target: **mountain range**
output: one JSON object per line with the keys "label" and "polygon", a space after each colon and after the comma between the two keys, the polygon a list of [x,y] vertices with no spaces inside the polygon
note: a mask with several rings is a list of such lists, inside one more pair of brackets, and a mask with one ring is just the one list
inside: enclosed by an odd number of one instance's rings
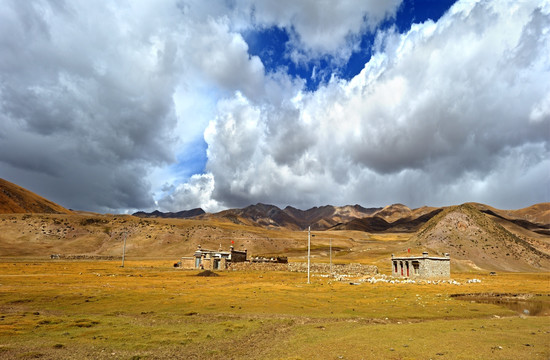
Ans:
{"label": "mountain range", "polygon": [[[402,204],[395,204],[384,207],[372,208],[365,208],[359,205],[335,206],[329,205],[302,210],[289,206],[282,209],[274,205],[258,203],[241,209],[230,209],[215,213],[205,213],[201,208],[184,211],[164,213],[157,210],[151,213],[137,212],[132,215],[144,218],[192,218],[205,220],[212,219],[231,222],[235,224],[254,226],[271,229],[305,230],[309,227],[313,230],[319,231],[328,230],[353,230],[369,232],[397,232],[410,233],[415,232],[431,219],[448,207],[430,207],[426,206],[415,209],[411,209]],[[476,209],[488,215],[517,225],[530,231],[550,236],[550,203],[537,204],[527,208],[516,210],[500,210],[480,203],[469,203]]]}
{"label": "mountain range", "polygon": [[6,180],[0,179],[0,256],[39,256],[52,253],[107,255],[111,256],[119,254],[123,233],[128,235],[128,251],[134,256],[181,256],[192,253],[198,244],[211,248],[235,243],[236,248],[248,249],[250,254],[285,255],[303,262],[304,241],[308,226],[315,234],[314,257],[326,258],[330,239],[336,258],[347,261],[364,261],[385,267],[389,254],[407,253],[407,248],[417,252],[427,250],[434,254],[451,253],[453,268],[467,271],[483,269],[510,271],[550,271],[550,203],[542,203],[518,210],[501,210],[483,204],[473,203],[444,207],[425,207],[411,209],[400,203],[378,208],[365,208],[359,205],[339,206],[325,206],[302,210],[288,206],[283,209],[273,205],[259,204],[207,214],[201,208],[169,213],[155,211],[151,213],[141,212],[130,215],[111,215],[69,210]]}
{"label": "mountain range", "polygon": [[[313,231],[336,230],[352,230],[368,232],[393,232],[414,233],[430,220],[449,207],[430,207],[426,206],[415,209],[411,209],[402,204],[395,204],[383,207],[366,208],[359,205],[335,206],[327,205],[303,210],[288,206],[283,209],[273,205],[259,203],[242,208],[230,209],[215,213],[206,213],[203,209],[198,208],[176,212],[163,212],[156,210],[152,212],[137,211],[132,215],[141,218],[164,218],[210,220],[225,221],[240,225],[254,226],[269,229],[306,230],[309,226]],[[0,213],[38,213],[69,214],[73,212],[22,187],[0,178]],[[500,221],[510,223],[529,231],[544,235],[550,235],[550,203],[542,203],[518,210],[500,210],[484,204],[470,203],[470,206]]]}

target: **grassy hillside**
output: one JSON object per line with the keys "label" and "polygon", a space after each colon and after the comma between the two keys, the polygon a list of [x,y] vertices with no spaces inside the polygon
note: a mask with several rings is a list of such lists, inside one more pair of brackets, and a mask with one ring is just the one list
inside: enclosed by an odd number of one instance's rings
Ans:
{"label": "grassy hillside", "polygon": [[[269,230],[255,226],[236,224],[230,221],[186,219],[143,219],[127,215],[33,214],[0,215],[0,256],[48,256],[53,253],[103,255],[116,256],[121,254],[124,233],[127,237],[126,254],[131,257],[144,257],[177,258],[192,254],[199,244],[206,248],[216,249],[221,246],[227,250],[233,240],[236,249],[246,249],[250,255],[267,255],[288,254],[299,260],[304,256],[307,243],[307,231],[295,231],[276,229]],[[339,231],[337,232],[313,232],[312,245],[314,249],[313,256],[328,261],[329,244],[332,240],[338,260],[343,257],[339,254],[349,253],[350,248],[358,251],[367,246],[369,234],[356,231]]]}
{"label": "grassy hillside", "polygon": [[550,270],[550,255],[536,248],[529,242],[515,235],[493,220],[487,215],[481,212],[473,204],[464,204],[459,206],[449,207],[428,221],[410,240],[411,246],[424,247],[439,253],[449,252],[454,259],[471,261],[483,268],[513,271]]}

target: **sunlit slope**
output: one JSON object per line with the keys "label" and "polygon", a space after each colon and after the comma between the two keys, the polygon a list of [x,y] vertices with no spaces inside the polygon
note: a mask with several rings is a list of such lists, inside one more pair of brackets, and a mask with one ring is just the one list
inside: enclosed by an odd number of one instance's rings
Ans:
{"label": "sunlit slope", "polygon": [[17,213],[57,213],[70,214],[71,211],[24,188],[0,178],[0,214]]}
{"label": "sunlit slope", "polygon": [[410,240],[411,246],[429,249],[438,253],[450,253],[453,259],[473,262],[480,268],[512,271],[550,270],[550,255],[542,249],[536,247],[527,240],[512,233],[480,211],[473,204],[464,204],[459,206],[449,207],[428,221]]}
{"label": "sunlit slope", "polygon": [[[305,249],[307,242],[307,231],[295,231],[276,229],[266,229],[256,226],[245,225],[213,219],[202,220],[198,219],[143,219],[128,215],[66,214],[0,214],[0,256],[45,256],[56,253],[117,256],[121,254],[124,235],[127,239],[126,254],[131,257],[163,257],[176,258],[193,254],[199,244],[204,248],[215,249],[221,247],[226,250],[232,245],[241,250],[246,249],[250,255],[283,254],[294,254],[299,249]],[[354,239],[361,240],[368,238],[368,234],[361,232],[330,232],[334,249],[354,248]],[[322,246],[328,249],[329,237],[318,231],[313,243],[316,248]]]}

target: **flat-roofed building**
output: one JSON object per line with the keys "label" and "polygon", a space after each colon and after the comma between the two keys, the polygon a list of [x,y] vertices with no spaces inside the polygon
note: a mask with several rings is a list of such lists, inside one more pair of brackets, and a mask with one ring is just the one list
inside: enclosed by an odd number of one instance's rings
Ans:
{"label": "flat-roofed building", "polygon": [[229,251],[223,251],[220,246],[219,250],[212,250],[204,249],[199,245],[193,256],[185,257],[181,257],[181,267],[185,269],[196,269],[219,270],[227,269],[231,263],[245,262],[247,258],[247,250],[239,251],[241,250],[235,250],[231,245]]}
{"label": "flat-roofed building", "polygon": [[428,252],[423,252],[422,256],[417,256],[397,257],[392,254],[392,276],[396,277],[413,278],[450,278],[450,258],[449,254],[446,254],[442,257],[432,256],[428,256]]}

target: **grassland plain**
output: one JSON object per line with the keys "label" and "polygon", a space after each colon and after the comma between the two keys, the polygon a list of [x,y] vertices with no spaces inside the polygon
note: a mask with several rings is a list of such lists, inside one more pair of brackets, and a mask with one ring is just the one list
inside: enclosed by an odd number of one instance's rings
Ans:
{"label": "grassland plain", "polygon": [[[218,277],[197,277],[197,271],[176,270],[168,260],[129,260],[122,269],[119,262],[97,261],[54,261],[36,258],[2,258],[0,264],[0,358],[7,359],[163,359],[167,358],[198,359],[222,358],[235,359],[548,359],[550,355],[550,321],[548,316],[526,317],[504,307],[453,299],[451,294],[496,292],[543,294],[546,298],[550,292],[550,274],[528,274],[504,273],[494,276],[472,273],[454,274],[453,278],[463,284],[394,284],[382,283],[354,286],[316,275],[308,286],[304,274],[280,272],[220,272]],[[473,277],[481,279],[481,283],[466,284],[466,280]]]}

